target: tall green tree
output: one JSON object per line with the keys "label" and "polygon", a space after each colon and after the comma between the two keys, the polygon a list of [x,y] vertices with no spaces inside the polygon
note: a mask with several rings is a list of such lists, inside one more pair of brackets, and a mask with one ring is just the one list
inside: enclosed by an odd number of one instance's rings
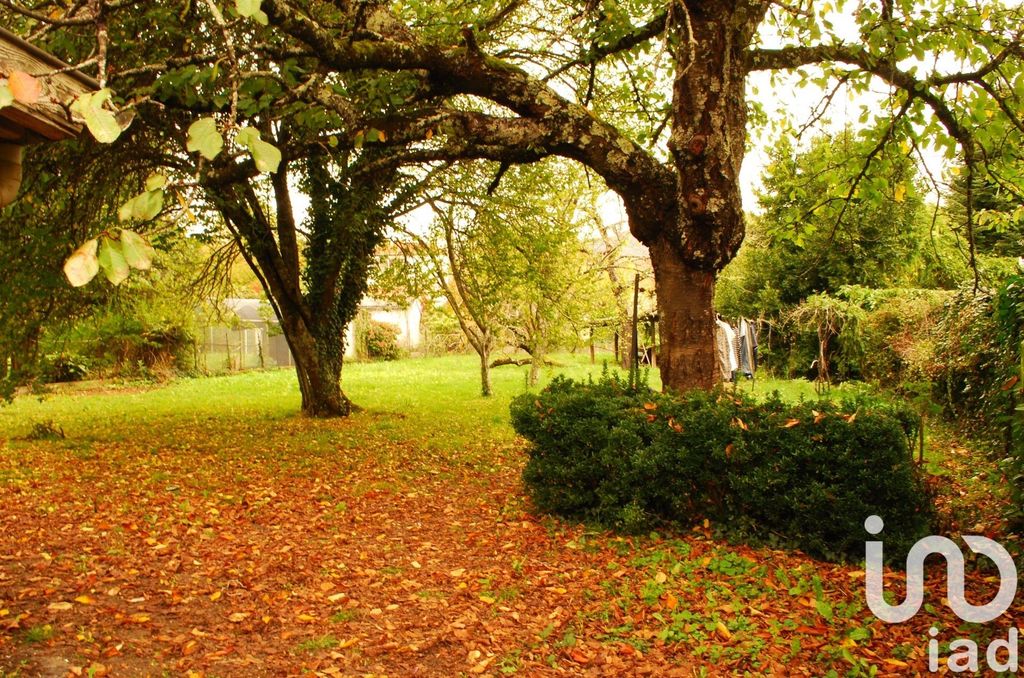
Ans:
{"label": "tall green tree", "polygon": [[[38,376],[41,364],[40,340],[47,331],[57,331],[87,316],[104,303],[110,293],[110,286],[104,285],[85,290],[70,288],[61,271],[63,262],[82,241],[98,233],[117,229],[117,196],[129,197],[146,166],[139,162],[137,150],[125,145],[103,147],[88,138],[34,148],[25,157],[25,177],[18,200],[0,212],[0,286],[4,291],[0,296],[0,394],[10,396],[16,387]],[[111,161],[116,161],[120,171],[109,172]]]}
{"label": "tall green tree", "polygon": [[[132,112],[136,120],[114,145],[129,145],[141,135],[156,137],[155,152],[138,157],[156,176],[144,183],[136,178],[135,196],[121,211],[130,222],[177,218],[182,229],[225,229],[260,282],[277,315],[293,354],[302,397],[302,412],[314,416],[348,415],[352,405],[340,388],[345,324],[353,317],[365,289],[373,253],[388,222],[388,205],[403,201],[408,186],[396,173],[398,165],[372,149],[360,149],[363,141],[382,140],[383,132],[359,125],[362,115],[381,115],[394,104],[379,97],[378,80],[392,87],[394,78],[355,74],[330,78],[290,40],[262,27],[250,3],[148,2],[141,13],[122,3],[95,3],[71,18],[6,4],[0,14],[16,17],[27,30],[36,29],[51,50],[97,73],[99,81],[118,95],[91,108],[76,108],[96,132],[93,117]],[[299,186],[309,199],[308,215],[295,211]]]}
{"label": "tall green tree", "polygon": [[[945,215],[953,226],[962,248],[969,254],[974,251],[976,257],[1017,257],[1024,249],[1024,195],[1013,186],[1001,181],[999,175],[977,177],[961,166],[951,168],[952,177],[947,192],[945,203]],[[964,222],[969,195],[977,214],[977,227],[970,232],[958,226]],[[1015,157],[1008,152],[1004,162],[1024,164],[1024,158]],[[968,192],[968,181],[972,184]]]}
{"label": "tall green tree", "polygon": [[433,289],[447,300],[467,340],[481,360],[481,393],[491,395],[490,372],[494,350],[507,345],[527,353],[531,367],[528,380],[535,384],[549,351],[574,342],[601,299],[596,283],[604,273],[598,258],[581,239],[578,207],[583,190],[575,171],[561,162],[553,161],[503,170],[491,162],[465,166],[435,176],[426,192],[435,217],[427,233],[417,233],[413,225],[398,234],[397,243],[427,270],[434,282]]}
{"label": "tall green tree", "polygon": [[479,244],[488,249],[488,262],[501,262],[501,269],[493,273],[505,281],[503,289],[507,300],[502,307],[501,321],[511,338],[512,346],[530,355],[529,385],[536,384],[547,354],[560,347],[576,344],[588,320],[605,314],[611,300],[604,298],[599,282],[604,272],[601,266],[602,252],[592,250],[582,238],[585,213],[581,211],[587,192],[581,171],[564,162],[550,161],[510,170],[502,175],[500,182],[488,195],[479,186],[477,220],[481,228]]}
{"label": "tall green tree", "polygon": [[915,286],[922,268],[929,265],[929,215],[925,209],[914,160],[898,148],[884,149],[874,163],[870,174],[856,180],[862,166],[860,159],[873,142],[848,130],[813,138],[806,149],[798,151],[787,135],[774,147],[759,200],[762,211],[742,254],[727,271],[723,303],[728,313],[752,316],[776,313],[817,293],[837,294],[846,284],[870,287]]}
{"label": "tall green tree", "polygon": [[427,289],[444,297],[452,311],[466,340],[480,358],[481,395],[489,397],[493,393],[490,372],[493,352],[503,344],[507,318],[515,301],[516,290],[521,283],[512,264],[513,253],[496,212],[488,209],[484,202],[488,178],[480,165],[458,168],[441,176],[426,200],[432,211],[431,221],[425,233],[417,232],[414,226],[402,229],[395,241],[427,274],[434,283]]}

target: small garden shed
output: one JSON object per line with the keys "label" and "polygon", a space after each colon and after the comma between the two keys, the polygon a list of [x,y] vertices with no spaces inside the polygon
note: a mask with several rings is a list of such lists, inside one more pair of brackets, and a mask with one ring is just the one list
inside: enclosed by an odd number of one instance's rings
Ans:
{"label": "small garden shed", "polygon": [[31,75],[39,82],[40,90],[37,101],[28,105],[18,100],[0,108],[0,207],[6,206],[16,197],[21,181],[21,161],[25,145],[71,138],[81,133],[82,126],[73,121],[67,106],[82,93],[96,90],[100,87],[93,79],[71,68],[62,61],[0,27],[0,83],[8,82],[12,74],[18,73]]}

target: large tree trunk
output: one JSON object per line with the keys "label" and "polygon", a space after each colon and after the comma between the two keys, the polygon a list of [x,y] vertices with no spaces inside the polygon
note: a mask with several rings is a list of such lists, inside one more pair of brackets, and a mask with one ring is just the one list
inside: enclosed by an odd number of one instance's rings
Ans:
{"label": "large tree trunk", "polygon": [[344,348],[341,333],[328,329],[319,338],[312,333],[297,310],[290,309],[278,302],[278,310],[282,320],[282,327],[294,360],[302,398],[301,410],[304,415],[312,417],[336,417],[349,415],[352,410],[352,404],[342,391],[340,383]]}
{"label": "large tree trunk", "polygon": [[715,350],[714,295],[715,273],[689,267],[677,250],[665,237],[649,247],[654,271],[659,314],[661,346],[658,362],[664,389],[680,391],[689,388],[711,388],[717,382],[718,372]]}
{"label": "large tree trunk", "polygon": [[351,413],[352,405],[340,388],[340,366],[319,360],[317,355],[299,355],[293,352],[302,398],[302,414],[312,417],[329,417],[346,416]]}
{"label": "large tree trunk", "polygon": [[[664,389],[679,391],[695,388],[712,388],[717,380],[714,334],[714,287],[717,274],[734,256],[745,234],[739,179],[746,138],[745,67],[744,54],[765,7],[740,0],[711,0],[705,3],[691,3],[690,23],[681,37],[691,38],[679,48],[673,96],[673,126],[669,144],[676,172],[676,219],[658,224],[657,235],[647,240],[654,267],[659,308],[662,350],[659,361]],[[652,229],[640,226],[639,233],[650,233]]]}

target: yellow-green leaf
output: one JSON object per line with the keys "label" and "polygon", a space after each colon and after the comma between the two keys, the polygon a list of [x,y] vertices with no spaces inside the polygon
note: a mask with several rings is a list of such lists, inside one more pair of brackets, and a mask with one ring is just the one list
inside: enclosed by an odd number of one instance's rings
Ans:
{"label": "yellow-green leaf", "polygon": [[212,160],[221,152],[224,143],[223,138],[218,129],[216,122],[213,118],[203,118],[196,121],[189,127],[186,147],[189,152],[199,152],[205,159]]}
{"label": "yellow-green leaf", "polygon": [[258,170],[265,173],[273,173],[277,171],[283,156],[278,148],[267,142],[262,140],[255,140],[250,147],[250,152]]}
{"label": "yellow-green leaf", "polygon": [[248,18],[253,17],[256,13],[261,11],[261,0],[235,0],[235,4],[236,10],[240,16]]}
{"label": "yellow-green leaf", "polygon": [[236,134],[235,141],[238,145],[246,148],[250,148],[254,142],[261,139],[261,135],[260,131],[254,128],[246,126],[240,129]]}
{"label": "yellow-green leaf", "polygon": [[163,208],[164,193],[162,189],[144,191],[123,204],[118,211],[118,217],[120,221],[136,220],[147,221],[156,217]]}
{"label": "yellow-green leaf", "polygon": [[152,247],[141,235],[130,230],[121,230],[121,246],[122,252],[126,261],[130,267],[140,270],[147,270],[151,268],[154,251]]}
{"label": "yellow-green leaf", "polygon": [[166,176],[158,173],[154,173],[147,178],[145,186],[146,191],[153,191],[164,188],[168,181]]}
{"label": "yellow-green leaf", "polygon": [[99,249],[98,262],[108,280],[115,286],[119,285],[130,276],[130,268],[120,248],[119,242],[104,238]]}
{"label": "yellow-green leaf", "polygon": [[73,103],[70,108],[72,112],[76,113],[84,120],[86,125],[95,138],[102,143],[111,143],[117,139],[121,132],[121,127],[113,113],[103,108],[104,103],[110,99],[111,93],[110,89],[105,88],[97,92],[81,94]]}

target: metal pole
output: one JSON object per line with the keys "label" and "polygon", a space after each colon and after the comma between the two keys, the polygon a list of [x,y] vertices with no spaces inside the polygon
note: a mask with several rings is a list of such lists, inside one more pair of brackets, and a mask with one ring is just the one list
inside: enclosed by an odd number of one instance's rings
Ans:
{"label": "metal pole", "polygon": [[638,367],[637,362],[638,340],[638,305],[640,278],[640,274],[636,273],[634,281],[633,313],[631,325],[630,372],[630,388],[638,388]]}

